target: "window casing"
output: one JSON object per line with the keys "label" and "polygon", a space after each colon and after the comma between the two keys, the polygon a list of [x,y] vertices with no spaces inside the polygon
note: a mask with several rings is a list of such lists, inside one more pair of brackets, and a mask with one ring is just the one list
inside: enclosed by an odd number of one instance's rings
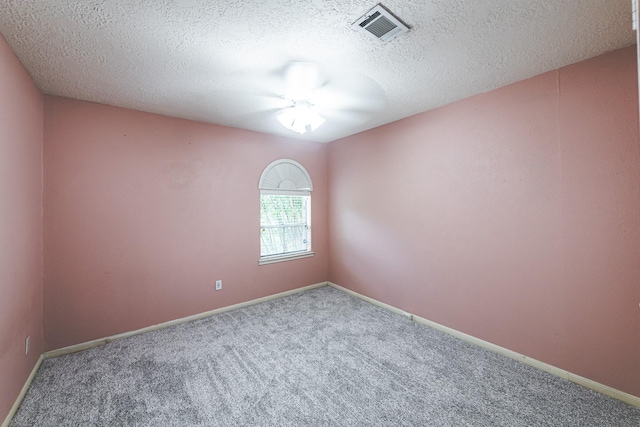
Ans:
{"label": "window casing", "polygon": [[311,243],[311,195],[312,187],[310,178],[303,166],[292,160],[284,159],[273,162],[265,169],[260,180],[260,264],[265,264],[312,256]]}

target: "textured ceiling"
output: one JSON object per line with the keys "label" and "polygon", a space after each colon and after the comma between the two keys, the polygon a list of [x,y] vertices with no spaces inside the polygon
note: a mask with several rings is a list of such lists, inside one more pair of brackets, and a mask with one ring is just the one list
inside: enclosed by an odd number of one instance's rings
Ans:
{"label": "textured ceiling", "polygon": [[[410,31],[385,45],[350,26],[377,3],[373,0],[0,0],[0,31],[44,93],[304,139],[327,142],[415,114],[636,42],[631,27],[631,0],[387,0],[382,3],[411,27]],[[274,108],[283,107],[282,69],[293,60],[317,63],[327,87],[335,94],[344,93],[346,98],[334,104],[343,110],[327,117],[327,122],[316,131],[300,136],[283,128],[275,118]],[[374,114],[342,113],[350,109],[363,110],[363,104]]]}

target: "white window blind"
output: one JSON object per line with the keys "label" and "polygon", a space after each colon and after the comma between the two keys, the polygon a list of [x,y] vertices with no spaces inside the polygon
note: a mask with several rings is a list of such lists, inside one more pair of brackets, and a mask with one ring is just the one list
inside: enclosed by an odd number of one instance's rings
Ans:
{"label": "white window blind", "polygon": [[307,195],[289,195],[263,194],[260,201],[261,205],[261,219],[260,223],[261,231],[260,239],[261,243],[261,256],[283,255],[311,250],[311,198]]}

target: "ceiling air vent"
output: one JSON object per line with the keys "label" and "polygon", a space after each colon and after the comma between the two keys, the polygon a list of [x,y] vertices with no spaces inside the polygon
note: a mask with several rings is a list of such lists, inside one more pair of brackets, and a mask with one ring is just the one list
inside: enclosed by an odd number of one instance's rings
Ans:
{"label": "ceiling air vent", "polygon": [[410,29],[381,5],[379,4],[372,9],[354,23],[353,22],[352,28],[366,33],[383,42],[387,42],[408,31]]}

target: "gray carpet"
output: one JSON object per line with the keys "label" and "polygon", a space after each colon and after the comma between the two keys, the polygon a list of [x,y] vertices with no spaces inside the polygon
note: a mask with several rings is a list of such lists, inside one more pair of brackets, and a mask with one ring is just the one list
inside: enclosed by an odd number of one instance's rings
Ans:
{"label": "gray carpet", "polygon": [[44,361],[11,426],[424,426],[640,426],[640,409],[636,408],[457,339],[377,307],[329,287],[324,287],[170,328],[116,341],[101,347]]}

